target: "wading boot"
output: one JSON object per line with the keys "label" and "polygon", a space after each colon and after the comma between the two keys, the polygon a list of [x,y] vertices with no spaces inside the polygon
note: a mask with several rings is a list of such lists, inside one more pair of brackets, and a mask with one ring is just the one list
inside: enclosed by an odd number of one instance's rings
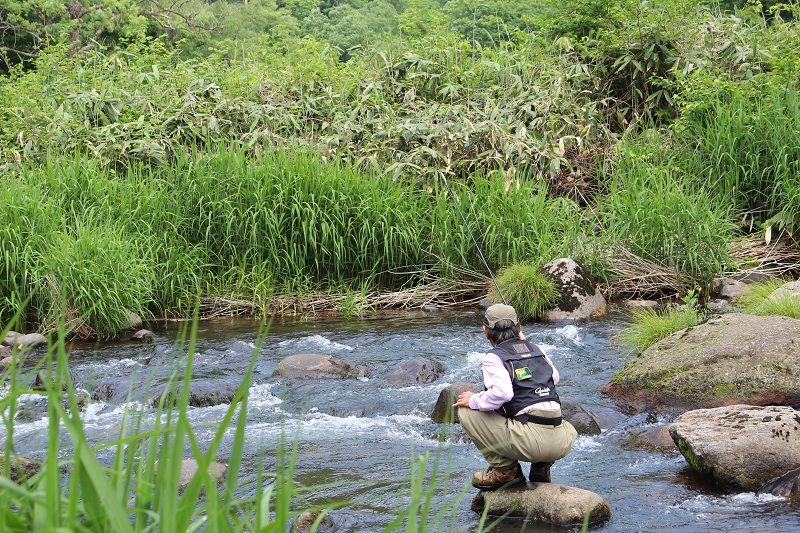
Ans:
{"label": "wading boot", "polygon": [[546,483],[550,483],[551,481],[550,468],[553,463],[545,462],[538,462],[534,463],[531,463],[531,467],[529,477],[530,482]]}
{"label": "wading boot", "polygon": [[510,488],[527,482],[518,462],[508,469],[498,469],[491,467],[488,470],[476,472],[473,476],[472,483],[474,487],[484,490],[495,490],[499,488]]}

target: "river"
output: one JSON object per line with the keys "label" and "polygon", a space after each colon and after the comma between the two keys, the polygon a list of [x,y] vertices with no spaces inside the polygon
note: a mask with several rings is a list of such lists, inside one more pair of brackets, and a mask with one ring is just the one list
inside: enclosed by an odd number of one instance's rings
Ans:
{"label": "river", "polygon": [[[267,471],[275,466],[276,448],[284,434],[291,444],[298,434],[295,479],[306,486],[321,487],[307,495],[311,502],[352,502],[331,512],[339,532],[380,532],[408,501],[412,457],[427,452],[445,465],[434,475],[429,466],[427,475],[437,480],[433,510],[453,503],[468,484],[473,471],[485,468],[484,460],[457,427],[448,432],[428,418],[442,388],[457,381],[481,382],[480,360],[488,345],[480,330],[480,314],[469,311],[426,314],[401,314],[349,320],[283,320],[274,322],[262,342],[250,392],[243,478],[240,496],[253,495],[258,489],[252,479],[261,458]],[[624,363],[626,355],[612,342],[617,322],[612,318],[581,324],[523,324],[524,332],[550,355],[561,372],[560,396],[577,402],[607,425],[599,436],[579,436],[570,455],[553,465],[553,481],[587,489],[602,495],[611,505],[612,520],[593,531],[612,532],[655,531],[686,532],[743,531],[800,531],[800,511],[779,497],[752,493],[726,494],[698,480],[678,452],[662,454],[627,449],[621,445],[632,434],[669,420],[647,415],[623,416],[599,390]],[[78,388],[104,391],[105,401],[91,401],[85,412],[85,430],[91,443],[99,444],[115,440],[128,394],[133,401],[145,400],[148,379],[154,391],[165,382],[175,367],[177,324],[152,325],[156,340],[153,344],[122,342],[71,346],[69,367]],[[193,381],[199,387],[224,389],[238,384],[259,344],[259,324],[254,320],[237,318],[204,321],[199,324]],[[296,382],[287,387],[271,375],[281,358],[298,353],[323,353],[369,367],[373,377],[366,379]],[[445,374],[433,384],[394,388],[382,384],[382,378],[416,355],[442,362]],[[15,424],[14,444],[18,454],[35,459],[46,456],[46,421],[24,413]],[[189,417],[199,437],[210,439],[228,406],[190,408]],[[455,518],[440,530],[476,531],[479,517],[468,506],[477,489],[469,488],[456,506]],[[494,532],[554,531],[534,525],[511,522],[497,527]],[[224,462],[230,447],[228,438],[217,457]],[[441,469],[450,471],[447,483]]]}

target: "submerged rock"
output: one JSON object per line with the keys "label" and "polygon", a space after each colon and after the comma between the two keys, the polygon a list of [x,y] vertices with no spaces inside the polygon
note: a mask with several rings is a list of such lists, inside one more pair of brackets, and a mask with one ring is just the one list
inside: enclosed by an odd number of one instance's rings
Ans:
{"label": "submerged rock", "polygon": [[292,523],[292,527],[291,531],[294,533],[307,533],[311,531],[315,523],[319,520],[317,528],[313,530],[319,533],[323,533],[335,531],[335,524],[330,515],[326,513],[323,516],[323,511],[317,510],[308,510],[299,514]]}
{"label": "submerged rock", "polygon": [[337,379],[370,377],[371,373],[366,367],[358,365],[326,355],[316,354],[297,354],[285,358],[279,363],[272,375],[293,379]]}
{"label": "submerged rock", "polygon": [[742,314],[726,314],[694,327],[681,330],[647,348],[642,354],[628,362],[603,389],[625,412],[665,411],[682,412],[690,409],[715,407],[740,403],[755,405],[800,405],[800,320],[779,316],[757,316]]}
{"label": "submerged rock", "polygon": [[586,274],[583,267],[571,258],[560,258],[543,265],[542,269],[555,283],[560,296],[555,308],[545,312],[543,318],[548,321],[567,320],[582,320],[592,318],[599,318],[607,313],[607,305],[605,299],[598,289]]}
{"label": "submerged rock", "polygon": [[144,343],[154,343],[154,334],[150,331],[146,329],[140,329],[131,336],[131,340],[138,341]]}
{"label": "submerged rock", "polygon": [[721,487],[734,489],[757,490],[770,481],[800,467],[800,413],[790,407],[780,406],[763,406],[734,405],[718,408],[689,411],[678,417],[670,427],[670,434],[691,468],[712,479]]}
{"label": "submerged rock", "polygon": [[430,383],[436,381],[442,374],[444,369],[441,363],[422,357],[416,357],[406,363],[386,377],[385,382],[392,385],[410,385]]}
{"label": "submerged rock", "polygon": [[587,490],[553,483],[529,483],[525,486],[493,491],[480,491],[472,500],[471,509],[479,514],[486,511],[489,516],[506,516],[525,519],[536,523],[558,526],[578,526],[584,523],[587,513],[589,525],[597,525],[610,519],[611,510],[607,501],[597,494]]}
{"label": "submerged rock", "polygon": [[669,432],[670,424],[662,424],[633,434],[622,442],[623,449],[638,449],[647,451],[653,453],[663,453],[676,452],[677,448]]}
{"label": "submerged rock", "polygon": [[[217,380],[191,380],[188,402],[191,407],[207,407],[230,403],[234,398],[241,381],[232,380],[221,382]],[[169,385],[162,386],[151,394],[148,404],[154,406],[158,405],[162,396],[166,393],[165,405],[174,404],[180,398],[182,387],[182,383],[177,383],[174,390],[168,389]]]}
{"label": "submerged rock", "polygon": [[800,495],[800,468],[797,468],[779,477],[768,482],[757,490],[760,493],[766,493],[784,497],[795,503],[800,503],[800,500],[794,501],[796,496]]}

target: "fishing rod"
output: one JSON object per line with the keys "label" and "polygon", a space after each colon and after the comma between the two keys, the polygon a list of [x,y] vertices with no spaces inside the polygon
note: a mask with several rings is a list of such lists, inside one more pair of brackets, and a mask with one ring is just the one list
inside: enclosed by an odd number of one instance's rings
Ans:
{"label": "fishing rod", "polygon": [[485,257],[480,247],[471,230],[463,212],[458,202],[453,194],[448,181],[444,173],[441,173],[442,178],[446,186],[449,196],[453,198],[453,202],[457,208],[465,227],[467,230],[485,267],[488,272],[493,283],[503,303],[507,305],[505,298]]}

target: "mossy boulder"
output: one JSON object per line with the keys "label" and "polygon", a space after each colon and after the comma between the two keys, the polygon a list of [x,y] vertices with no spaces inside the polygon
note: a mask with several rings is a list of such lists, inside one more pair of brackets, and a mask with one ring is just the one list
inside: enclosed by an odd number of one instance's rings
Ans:
{"label": "mossy boulder", "polygon": [[521,518],[531,522],[553,526],[580,526],[588,516],[589,525],[598,525],[610,519],[611,510],[607,501],[597,494],[587,490],[553,483],[529,483],[526,485],[508,489],[493,491],[480,491],[472,500],[471,509],[479,514],[485,512],[490,516]]}
{"label": "mossy boulder", "polygon": [[602,390],[613,397],[621,409],[629,413],[652,411],[683,412],[687,410],[736,404],[800,406],[800,320],[779,316],[757,316],[742,314],[726,314],[694,327],[681,330],[658,342],[627,363]]}
{"label": "mossy boulder", "polygon": [[553,308],[545,311],[543,318],[547,321],[574,320],[584,320],[592,318],[599,318],[607,313],[607,305],[605,299],[586,273],[584,268],[572,258],[558,258],[542,266],[542,271],[553,280],[560,297]]}

